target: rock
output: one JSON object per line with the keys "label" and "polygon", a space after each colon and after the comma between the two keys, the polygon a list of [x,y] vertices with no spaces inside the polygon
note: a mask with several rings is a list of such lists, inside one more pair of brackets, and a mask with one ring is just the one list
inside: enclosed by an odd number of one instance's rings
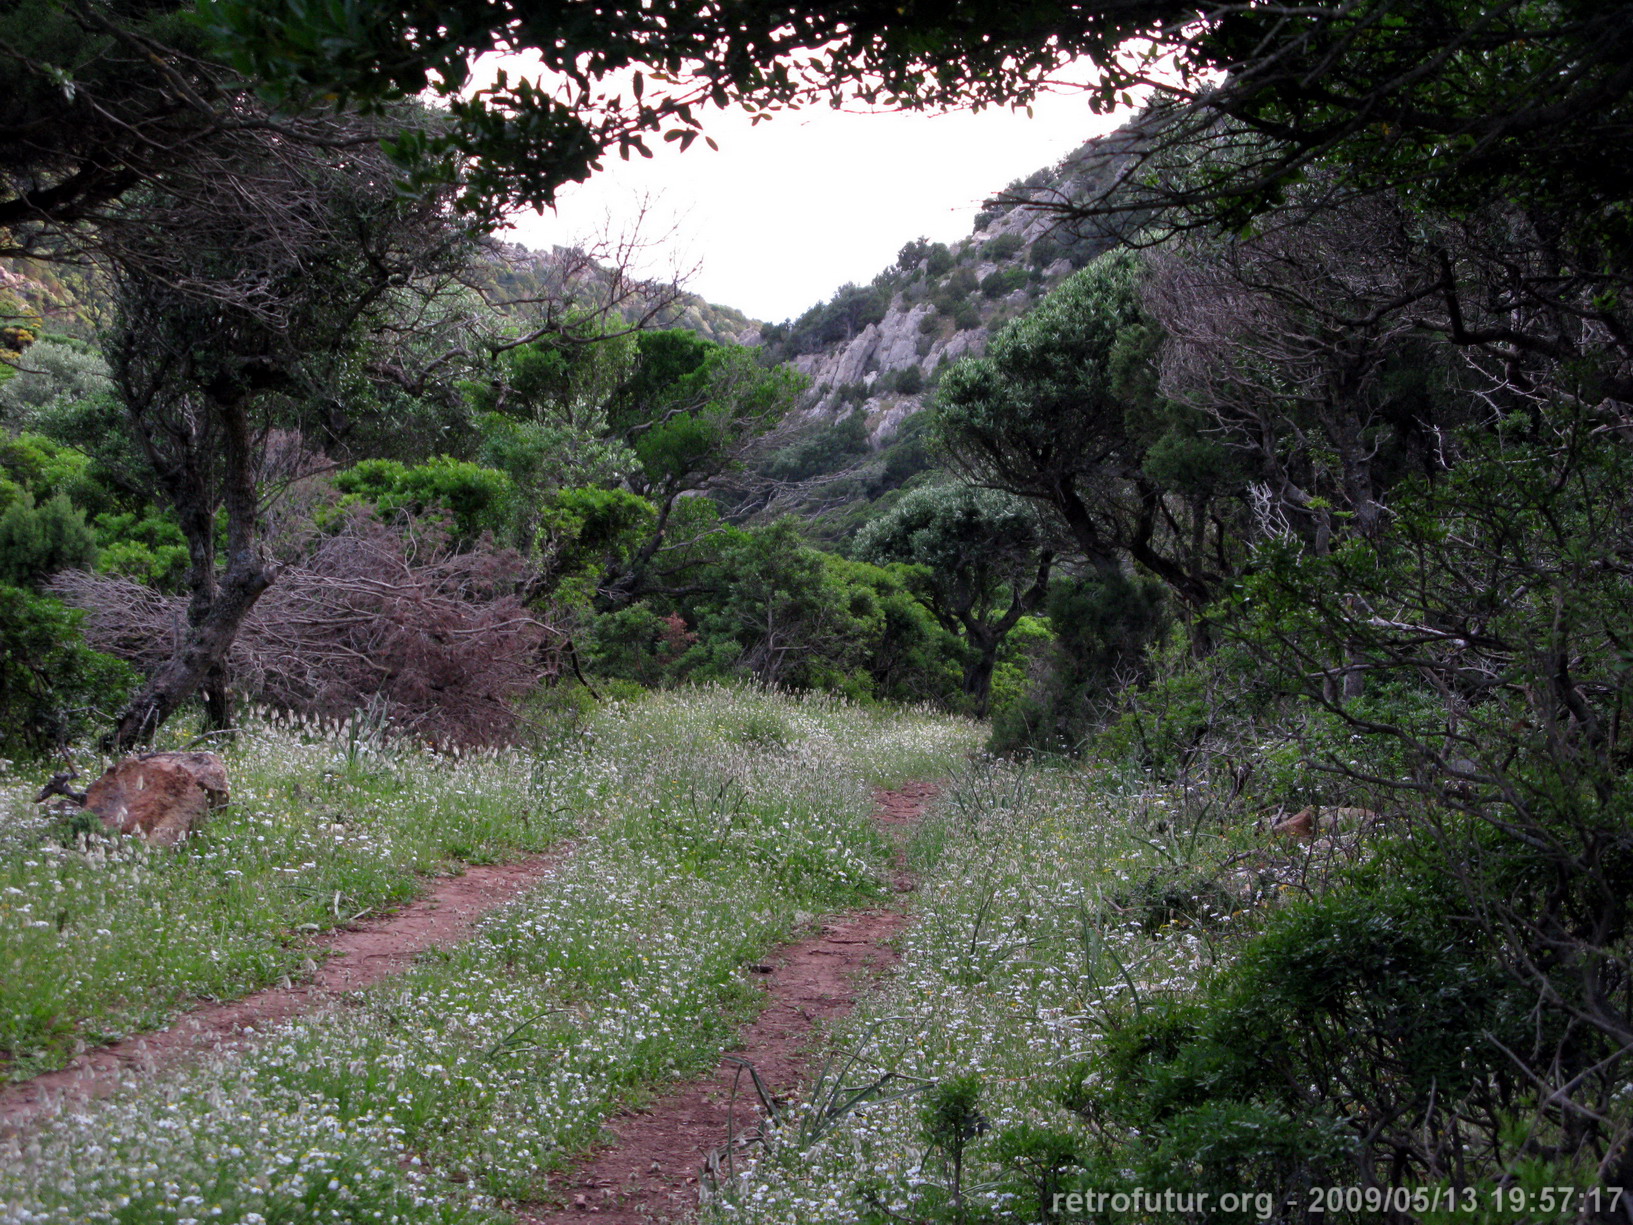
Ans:
{"label": "rock", "polygon": [[918,347],[921,336],[919,329],[923,320],[936,312],[934,306],[928,303],[920,303],[905,311],[894,311],[882,321],[876,359],[881,372],[889,373],[921,364]]}
{"label": "rock", "polygon": [[1371,810],[1357,807],[1319,807],[1311,806],[1271,826],[1270,833],[1285,837],[1314,838],[1317,833],[1327,833],[1335,830],[1352,831],[1371,827],[1381,819],[1379,814]]}
{"label": "rock", "polygon": [[86,791],[85,808],[99,817],[111,832],[140,835],[156,845],[173,846],[201,824],[209,811],[228,802],[228,783],[224,765],[215,754],[203,752],[173,752],[127,758],[113,765]]}
{"label": "rock", "polygon": [[1270,832],[1276,836],[1307,838],[1313,837],[1315,826],[1315,809],[1307,808],[1272,825]]}

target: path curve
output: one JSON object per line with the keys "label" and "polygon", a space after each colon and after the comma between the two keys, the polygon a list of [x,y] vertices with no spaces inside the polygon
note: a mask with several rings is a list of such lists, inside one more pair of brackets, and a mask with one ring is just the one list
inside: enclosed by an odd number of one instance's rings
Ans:
{"label": "path curve", "polygon": [[[593,1220],[603,1225],[646,1225],[687,1220],[698,1210],[700,1177],[709,1153],[727,1142],[729,1131],[745,1132],[758,1122],[757,1098],[746,1074],[737,1083],[735,1107],[731,1096],[739,1065],[723,1061],[711,1075],[680,1086],[642,1109],[622,1112],[605,1124],[613,1141],[561,1179],[558,1208],[533,1207],[517,1214],[526,1225],[555,1225]],[[776,1100],[785,1100],[797,1091],[809,1070],[813,1027],[846,1016],[862,988],[898,960],[887,945],[910,921],[899,909],[873,908],[830,918],[812,937],[780,947],[758,967],[769,1001],[758,1017],[741,1032],[738,1046],[727,1056],[750,1060]],[[894,841],[893,885],[898,893],[914,887],[905,863],[905,841],[939,787],[929,783],[912,783],[893,791],[877,790],[873,818]]]}
{"label": "path curve", "polygon": [[529,889],[549,875],[574,848],[566,841],[547,852],[500,864],[469,866],[461,876],[439,879],[427,896],[396,911],[353,923],[315,938],[310,946],[314,957],[328,954],[306,981],[260,990],[235,1001],[203,1006],[183,1015],[165,1029],[136,1035],[77,1055],[66,1067],[0,1088],[0,1138],[16,1133],[66,1104],[106,1096],[132,1074],[149,1074],[196,1058],[208,1050],[242,1043],[273,1026],[333,1004],[348,994],[408,968],[419,953],[463,941],[486,914]]}

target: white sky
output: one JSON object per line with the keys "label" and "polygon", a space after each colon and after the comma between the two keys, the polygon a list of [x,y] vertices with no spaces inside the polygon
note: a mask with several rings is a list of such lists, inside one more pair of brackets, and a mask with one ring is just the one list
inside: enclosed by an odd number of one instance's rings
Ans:
{"label": "white sky", "polygon": [[653,139],[653,159],[608,157],[604,172],[560,191],[556,213],[520,215],[509,237],[535,249],[623,233],[647,196],[655,219],[642,233],[665,237],[650,274],[675,266],[697,269],[688,287],[708,300],[772,323],[796,316],[850,280],[863,284],[894,261],[901,245],[921,235],[948,242],[968,235],[982,200],[1027,174],[1058,161],[1090,137],[1112,130],[1124,117],[1095,116],[1082,93],[1060,93],[1036,99],[1032,115],[1004,109],[936,115],[837,112],[825,107],[785,113],[756,126],[735,112],[714,112],[705,117],[703,131],[721,146],[716,153],[699,138],[686,153]]}

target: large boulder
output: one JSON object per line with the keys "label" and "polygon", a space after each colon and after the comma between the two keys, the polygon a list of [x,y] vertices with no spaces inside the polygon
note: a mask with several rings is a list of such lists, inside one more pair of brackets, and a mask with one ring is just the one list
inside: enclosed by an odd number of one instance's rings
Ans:
{"label": "large boulder", "polygon": [[228,802],[228,783],[224,764],[215,754],[204,752],[167,752],[127,758],[110,767],[86,792],[84,807],[99,817],[111,832],[139,835],[155,845],[173,846],[203,822],[209,811]]}

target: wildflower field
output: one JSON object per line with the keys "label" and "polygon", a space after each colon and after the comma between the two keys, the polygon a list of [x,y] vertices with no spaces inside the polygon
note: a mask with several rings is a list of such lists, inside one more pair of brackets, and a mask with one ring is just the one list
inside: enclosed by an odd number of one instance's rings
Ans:
{"label": "wildflower field", "polygon": [[1188,830],[1176,799],[1085,771],[982,760],[964,769],[923,823],[910,847],[911,864],[921,875],[916,923],[905,934],[901,973],[859,1008],[830,1042],[826,1065],[808,1097],[768,1130],[761,1153],[720,1188],[707,1217],[713,1222],[812,1223],[908,1221],[1051,1220],[1054,1194],[1085,1184],[1079,1151],[1096,1137],[1080,1108],[1096,1095],[1094,1065],[1107,1028],[1135,1008],[1186,994],[1228,952],[1233,924],[1245,923],[1244,902],[1200,884],[1252,836]]}
{"label": "wildflower field", "polygon": [[[1060,1222],[1378,1220],[1380,1206],[1423,1222],[1511,1221],[1514,1195],[1593,1194],[1603,1174],[1547,1155],[1504,1168],[1504,1151],[1554,1140],[1520,1076],[1485,1055],[1519,1048],[1538,1015],[1467,916],[1449,847],[1475,846],[1480,831],[1387,818],[1306,840],[1270,837],[1216,791],[1102,758],[1022,763],[980,756],[977,724],[926,713],[745,689],[696,689],[603,708],[545,750],[451,758],[267,724],[230,751],[240,799],[176,853],[69,835],[12,804],[0,865],[7,876],[6,995],[15,1076],[102,1032],[159,1021],[186,1001],[300,973],[307,932],[423,887],[425,873],[573,839],[573,848],[534,889],[486,916],[469,943],[422,954],[412,970],[180,1073],[144,1078],[0,1142],[0,1225],[503,1221],[562,1192],[564,1170],[602,1138],[609,1115],[714,1068],[764,998],[751,967],[821,916],[872,904],[908,909],[899,965],[814,1043],[809,1084],[738,1143],[721,1149],[702,1187],[702,1225],[987,1225]],[[1432,1167],[1371,1186],[1388,1204],[1308,1199],[1348,1183],[1365,1143],[1403,1152],[1445,1136],[1466,1160],[1457,1182]],[[906,845],[914,892],[893,891],[892,845],[871,818],[874,788],[939,779],[943,788]],[[1633,1093],[1612,1084],[1606,1118],[1624,1120]]]}
{"label": "wildflower field", "polygon": [[69,1035],[89,1039],[154,1021],[188,997],[239,991],[300,967],[300,931],[413,893],[418,872],[543,846],[571,831],[577,849],[535,890],[491,916],[469,944],[434,955],[343,1009],[284,1027],[246,1055],[225,1056],[29,1130],[0,1165],[0,1221],[27,1222],[471,1221],[501,1218],[500,1202],[547,1195],[549,1174],[596,1138],[601,1119],[651,1086],[710,1067],[756,999],[743,966],[816,916],[879,896],[889,850],[868,821],[872,787],[949,774],[978,741],[974,724],[906,711],[869,712],[823,696],[795,699],[742,690],[704,690],[606,708],[577,737],[542,754],[487,754],[455,761],[265,725],[231,753],[236,800],[205,835],[173,854],[83,841],[63,845],[28,814],[14,785],[2,856],[9,906],[3,964],[30,969],[5,987],[6,1024],[21,1067],[47,1065]]}

